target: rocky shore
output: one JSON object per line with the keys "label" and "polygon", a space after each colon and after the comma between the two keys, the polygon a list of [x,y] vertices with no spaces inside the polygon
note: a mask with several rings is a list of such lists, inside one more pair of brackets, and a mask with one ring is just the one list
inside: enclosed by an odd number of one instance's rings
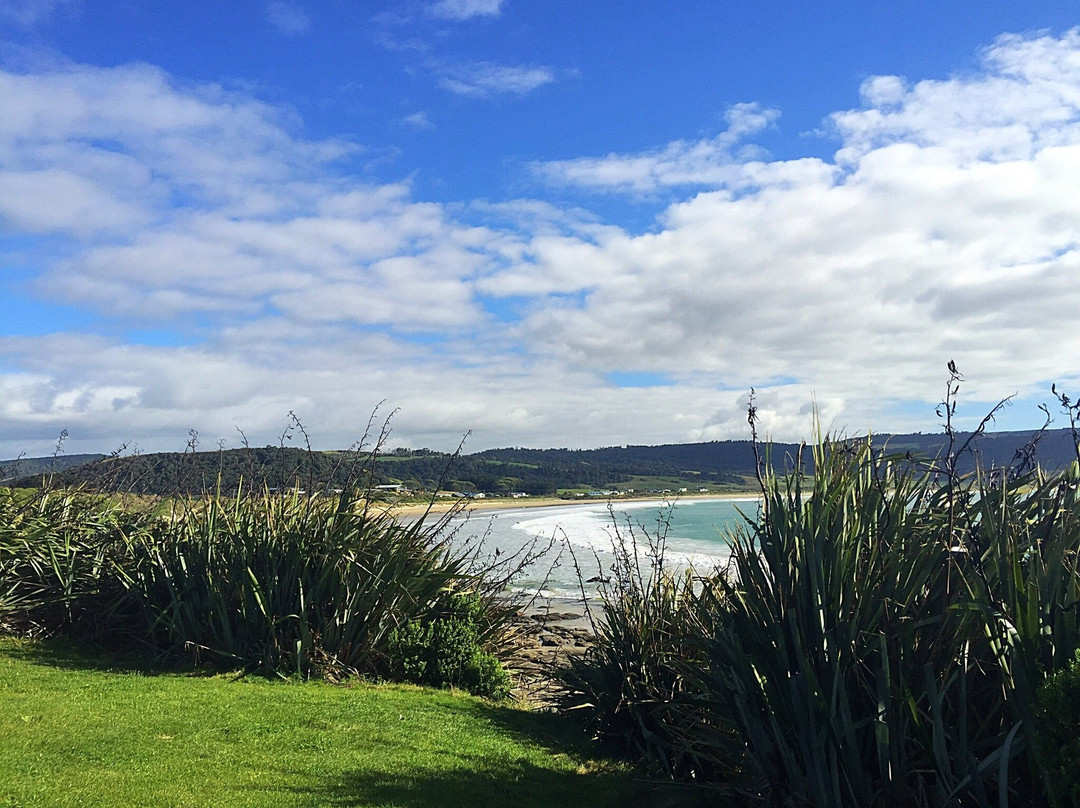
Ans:
{"label": "rocky shore", "polygon": [[593,632],[591,623],[580,603],[571,602],[534,605],[517,616],[512,625],[511,639],[513,650],[504,661],[514,683],[513,696],[539,709],[550,709],[556,705],[563,689],[555,674],[557,669],[584,655],[593,642]]}

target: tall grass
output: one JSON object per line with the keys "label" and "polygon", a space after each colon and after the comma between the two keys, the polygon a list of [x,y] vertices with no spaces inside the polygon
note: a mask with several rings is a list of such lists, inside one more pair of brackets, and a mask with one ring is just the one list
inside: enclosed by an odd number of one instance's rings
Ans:
{"label": "tall grass", "polygon": [[[1070,662],[1080,644],[1080,503],[1076,469],[1061,477],[980,475],[965,480],[876,452],[869,443],[824,443],[813,450],[814,476],[775,473],[768,462],[762,464],[763,506],[760,517],[730,535],[732,558],[727,570],[679,585],[674,599],[671,579],[658,571],[609,593],[597,648],[569,678],[600,730],[623,739],[629,731],[651,760],[666,762],[671,774],[722,783],[745,801],[771,805],[856,806],[1042,805],[1054,787],[1036,752],[1035,692],[1045,677]],[[622,676],[622,698],[597,698],[597,682],[615,683]],[[643,691],[632,682],[663,683]],[[651,614],[645,622],[626,615]]]}

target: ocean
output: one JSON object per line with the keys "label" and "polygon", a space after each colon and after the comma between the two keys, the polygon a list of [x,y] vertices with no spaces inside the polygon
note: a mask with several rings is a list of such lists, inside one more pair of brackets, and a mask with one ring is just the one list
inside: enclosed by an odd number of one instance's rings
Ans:
{"label": "ocean", "polygon": [[635,541],[642,552],[648,547],[650,536],[667,535],[665,560],[669,569],[683,569],[691,565],[702,573],[724,564],[728,558],[727,532],[758,513],[758,499],[750,497],[736,500],[697,498],[666,502],[654,501],[596,502],[546,507],[472,512],[461,526],[458,539],[480,544],[483,556],[505,558],[521,551],[528,544],[552,548],[515,581],[514,588],[552,598],[581,598],[583,586],[586,597],[596,598],[598,583],[588,579],[608,576],[613,559],[614,545],[620,538]]}

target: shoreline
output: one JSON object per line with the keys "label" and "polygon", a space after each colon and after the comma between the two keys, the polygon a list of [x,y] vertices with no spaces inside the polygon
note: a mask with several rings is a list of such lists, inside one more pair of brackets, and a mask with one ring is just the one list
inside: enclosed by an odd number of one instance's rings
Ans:
{"label": "shoreline", "polygon": [[625,502],[647,503],[654,502],[659,504],[689,500],[734,501],[757,501],[761,497],[752,492],[729,493],[723,494],[696,492],[667,497],[648,494],[613,497],[584,497],[569,499],[554,497],[486,497],[482,500],[470,499],[463,500],[447,498],[425,503],[413,503],[387,506],[387,510],[393,517],[416,518],[426,513],[443,514],[457,507],[469,514],[504,510],[525,509]]}

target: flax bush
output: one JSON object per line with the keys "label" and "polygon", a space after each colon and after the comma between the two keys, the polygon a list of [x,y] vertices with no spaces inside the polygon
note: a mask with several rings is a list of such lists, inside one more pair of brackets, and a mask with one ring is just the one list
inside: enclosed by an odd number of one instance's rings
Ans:
{"label": "flax bush", "polygon": [[672,590],[660,570],[608,592],[596,649],[568,680],[601,732],[632,740],[642,757],[663,763],[671,774],[722,784],[745,804],[822,806],[1040,805],[1049,798],[1053,773],[1036,746],[1035,692],[1046,677],[1068,665],[1080,645],[1080,504],[1076,468],[1061,476],[993,474],[960,479],[950,466],[920,467],[908,458],[884,456],[868,443],[824,442],[814,450],[812,478],[804,474],[801,461],[783,477],[764,465],[762,515],[731,535],[730,568]]}
{"label": "flax bush", "polygon": [[[470,593],[472,642],[478,654],[497,646],[508,612],[496,598],[505,581],[490,568],[480,567],[467,547],[452,542],[451,514],[399,523],[361,490],[334,497],[268,491],[226,497],[214,492],[198,499],[174,498],[167,507],[127,513],[105,497],[45,490],[24,494],[0,490],[0,628],[15,632],[62,634],[115,647],[129,647],[284,676],[385,675],[391,668],[391,634],[399,627],[427,620],[455,593]],[[490,680],[502,670],[497,661],[484,657],[485,674]]]}
{"label": "flax bush", "polygon": [[389,634],[396,626],[425,615],[448,589],[467,585],[470,573],[466,555],[452,551],[445,520],[399,523],[384,511],[367,507],[367,499],[347,494],[329,500],[293,492],[282,495],[267,491],[258,496],[208,497],[194,504],[182,503],[175,512],[149,525],[135,540],[124,580],[132,596],[144,605],[149,630],[160,646],[192,648],[248,667],[307,675],[320,670],[373,674],[382,670]]}
{"label": "flax bush", "polygon": [[127,633],[136,617],[132,604],[125,602],[121,583],[112,572],[124,545],[124,537],[136,520],[106,499],[83,492],[30,491],[0,488],[0,629],[30,635],[68,634],[91,640]]}
{"label": "flax bush", "polygon": [[695,648],[683,642],[689,631],[690,608],[694,601],[693,574],[675,575],[665,568],[664,557],[667,538],[662,529],[657,536],[616,521],[613,560],[600,587],[602,598],[601,612],[593,621],[595,641],[582,658],[573,660],[558,674],[568,688],[561,707],[586,713],[594,732],[617,745],[627,756],[644,759],[671,776],[685,776],[702,764],[683,742],[680,726],[702,718],[685,703],[684,667],[701,659]]}

